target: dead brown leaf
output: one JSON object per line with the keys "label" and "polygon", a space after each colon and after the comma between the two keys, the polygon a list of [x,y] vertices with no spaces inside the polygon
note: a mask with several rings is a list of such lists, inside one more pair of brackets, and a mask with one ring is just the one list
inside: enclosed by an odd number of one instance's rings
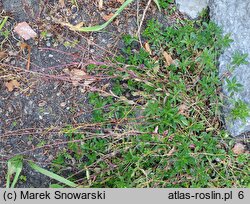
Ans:
{"label": "dead brown leaf", "polygon": [[152,52],[149,44],[148,43],[147,41],[144,45],[145,50],[151,55],[152,55]]}
{"label": "dead brown leaf", "polygon": [[19,35],[26,40],[29,40],[31,38],[35,38],[37,35],[35,31],[29,26],[27,22],[22,22],[20,23],[19,23],[15,26],[14,31]]}
{"label": "dead brown leaf", "polygon": [[7,57],[7,53],[3,51],[0,51],[0,61],[6,57]]}
{"label": "dead brown leaf", "polygon": [[167,156],[172,156],[175,151],[176,151],[175,147],[173,147],[167,154]]}
{"label": "dead brown leaf", "polygon": [[99,0],[98,6],[99,10],[102,10],[103,8],[103,0]]}
{"label": "dead brown leaf", "polygon": [[170,54],[169,54],[165,51],[164,50],[163,55],[165,59],[165,62],[167,67],[171,65],[172,63],[173,65],[173,60]]}
{"label": "dead brown leaf", "polygon": [[114,15],[113,13],[109,13],[108,15],[103,15],[102,18],[106,21],[110,20]]}
{"label": "dead brown leaf", "polygon": [[188,117],[188,106],[186,104],[182,104],[178,107],[179,111],[179,114],[183,115],[187,117]]}
{"label": "dead brown leaf", "polygon": [[6,87],[9,92],[12,92],[15,88],[19,88],[20,87],[20,83],[16,80],[12,80],[6,83],[5,84]]}
{"label": "dead brown leaf", "polygon": [[82,29],[80,28],[84,26],[84,22],[81,22],[76,25],[75,26],[76,29]]}
{"label": "dead brown leaf", "polygon": [[115,0],[118,2],[122,4],[126,1],[124,0]]}
{"label": "dead brown leaf", "polygon": [[26,67],[28,71],[30,69],[30,65],[31,53],[31,48],[27,43],[23,42],[22,42],[20,46],[21,47],[21,51],[22,51],[27,48],[28,52],[28,56],[27,63]]}
{"label": "dead brown leaf", "polygon": [[61,7],[65,7],[65,0],[59,0],[59,4]]}
{"label": "dead brown leaf", "polygon": [[85,71],[78,69],[74,69],[70,71],[70,77],[72,81],[72,83],[74,86],[78,86],[80,81],[84,79],[87,74]]}
{"label": "dead brown leaf", "polygon": [[238,155],[239,154],[243,154],[245,151],[245,145],[244,145],[240,143],[236,143],[232,150],[234,153]]}
{"label": "dead brown leaf", "polygon": [[83,85],[85,86],[89,86],[91,84],[95,82],[95,79],[90,79],[92,78],[85,80]]}

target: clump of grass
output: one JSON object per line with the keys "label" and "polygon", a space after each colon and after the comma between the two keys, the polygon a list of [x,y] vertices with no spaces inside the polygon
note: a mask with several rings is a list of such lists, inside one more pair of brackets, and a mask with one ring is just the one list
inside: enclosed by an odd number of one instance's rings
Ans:
{"label": "clump of grass", "polygon": [[[80,185],[88,187],[247,187],[250,181],[248,176],[249,168],[249,154],[236,155],[231,151],[233,143],[223,130],[220,120],[220,111],[222,102],[218,94],[218,90],[222,83],[218,76],[217,63],[218,56],[231,41],[228,36],[223,37],[221,30],[214,23],[206,21],[194,21],[185,20],[165,29],[157,22],[151,19],[143,34],[143,38],[150,46],[151,54],[141,47],[138,40],[130,36],[124,36],[125,47],[121,56],[117,58],[117,66],[111,67],[105,66],[99,67],[89,66],[89,71],[103,72],[117,77],[102,87],[102,93],[89,93],[89,102],[93,105],[92,125],[84,128],[84,133],[73,127],[68,127],[64,131],[70,142],[67,147],[54,161],[53,171],[57,172],[63,168],[68,167],[72,169],[70,179]],[[163,55],[164,50],[173,60],[170,66],[166,66],[166,60]]]}
{"label": "clump of grass", "polygon": [[[59,153],[54,161],[50,172],[30,162],[32,168],[59,181],[65,185],[87,187],[245,187],[249,186],[249,154],[235,155],[232,151],[233,143],[223,129],[220,119],[220,112],[223,102],[219,96],[219,90],[222,83],[218,76],[217,60],[223,49],[229,45],[231,41],[228,36],[222,36],[221,30],[212,22],[203,19],[197,21],[181,20],[171,27],[165,28],[155,20],[149,21],[142,35],[142,40],[148,44],[147,49],[141,48],[141,41],[131,36],[124,36],[125,47],[120,55],[108,66],[91,65],[87,67],[87,72],[113,76],[111,81],[104,80],[101,86],[96,88],[96,92],[88,93],[88,101],[93,107],[91,124],[84,124],[72,127],[65,127],[62,131],[69,141],[63,151]],[[12,186],[16,183],[21,170],[20,162],[23,158],[18,158],[9,162],[8,186],[10,186],[10,175],[16,173]],[[236,118],[246,115],[246,108],[243,103],[237,103],[233,113]],[[227,80],[229,90],[234,92],[239,90],[240,86],[235,79]],[[245,57],[236,56],[233,62],[233,67],[243,62]],[[67,180],[57,174],[68,176]],[[51,187],[64,187],[61,185],[51,185]]]}
{"label": "clump of grass", "polygon": [[231,111],[231,116],[232,114],[233,119],[239,119],[243,121],[244,122],[246,122],[246,118],[249,117],[250,117],[250,107],[249,109],[248,104],[240,100],[236,101],[235,102],[234,107]]}

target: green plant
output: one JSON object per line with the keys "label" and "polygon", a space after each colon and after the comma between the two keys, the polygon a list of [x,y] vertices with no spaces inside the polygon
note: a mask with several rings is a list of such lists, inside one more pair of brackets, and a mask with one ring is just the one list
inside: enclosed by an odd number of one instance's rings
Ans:
{"label": "green plant", "polygon": [[6,23],[8,19],[8,16],[6,16],[0,23],[0,32]]}
{"label": "green plant", "polygon": [[[67,148],[57,156],[51,170],[58,173],[62,166],[75,166],[70,179],[85,187],[233,187],[245,187],[249,185],[249,179],[248,175],[249,167],[248,162],[249,154],[236,155],[231,151],[233,143],[221,127],[220,118],[220,111],[222,102],[216,89],[221,86],[221,81],[218,76],[217,61],[219,55],[230,42],[229,36],[223,37],[221,30],[214,23],[202,20],[194,21],[185,20],[165,29],[156,20],[151,20],[142,35],[143,39],[150,47],[151,53],[141,47],[139,42],[136,38],[129,36],[124,36],[125,47],[122,51],[122,55],[116,58],[114,67],[90,65],[87,71],[116,76],[107,84],[103,85],[108,91],[89,93],[88,97],[89,103],[93,106],[92,123],[81,130],[77,128],[67,127],[63,131],[69,142]],[[239,88],[235,80],[228,80],[230,90],[235,91]],[[168,59],[172,58],[171,64],[167,63],[163,52],[167,53]]]}
{"label": "green plant", "polygon": [[171,0],[158,0],[159,4],[159,7],[165,9],[169,7],[169,4],[173,3],[175,1]]}
{"label": "green plant", "polygon": [[1,21],[0,22],[0,37],[3,36],[3,40],[1,42],[1,46],[0,46],[1,48],[6,40],[7,40],[10,33],[11,32],[7,29],[3,30],[4,27],[9,17],[7,16]]}
{"label": "green plant", "polygon": [[[23,156],[18,155],[8,160],[8,169],[6,181],[6,187],[9,188],[14,188],[17,182],[18,182],[19,176],[20,176],[20,179],[25,181],[26,179],[26,177],[20,175],[21,172],[23,167]],[[29,166],[40,173],[45,175],[66,185],[72,187],[78,187],[80,186],[76,184],[54,173],[40,167],[33,162],[32,161],[28,161]],[[10,186],[11,179],[11,176],[15,173],[15,176]],[[51,187],[56,187],[56,185],[52,185]]]}
{"label": "green plant", "polygon": [[20,178],[19,179],[24,182],[28,181],[27,180],[27,176],[24,175],[20,175]]}
{"label": "green plant", "polygon": [[47,176],[64,184],[70,187],[74,187],[72,188],[78,187],[78,185],[58,175],[54,173],[40,167],[34,163],[30,161],[28,162],[30,166],[30,167],[42,174],[46,175]]}
{"label": "green plant", "polygon": [[231,111],[231,116],[232,114],[233,119],[240,119],[244,121],[246,121],[246,118],[250,116],[250,109],[246,103],[241,100],[237,100],[239,101],[235,101],[234,107]]}
{"label": "green plant", "polygon": [[[11,158],[8,162],[7,164],[8,166],[6,186],[8,188],[14,188],[14,186],[15,186],[17,182],[23,167],[23,157],[21,156],[18,156]],[[12,184],[11,181],[11,177],[14,173],[15,174],[14,178],[12,182]],[[11,184],[10,186],[10,182]]]}
{"label": "green plant", "polygon": [[227,68],[230,73],[232,73],[238,66],[242,65],[246,65],[250,62],[247,61],[248,54],[242,54],[242,53],[238,51],[233,54],[233,55],[231,64],[227,65]]}
{"label": "green plant", "polygon": [[41,37],[42,39],[46,39],[48,35],[48,31],[45,30],[41,32]]}
{"label": "green plant", "polygon": [[234,76],[231,80],[227,78],[226,77],[227,87],[228,92],[231,92],[231,96],[234,95],[235,92],[240,92],[238,91],[242,90],[242,86],[243,88],[242,84],[238,83],[236,77]]}
{"label": "green plant", "polygon": [[249,62],[247,60],[248,54],[243,54],[239,52],[235,52],[237,53],[234,53],[232,61],[232,64],[238,66],[244,64],[249,64]]}
{"label": "green plant", "polygon": [[[142,40],[148,43],[150,50],[142,48],[138,39],[127,35],[123,37],[125,46],[121,51],[121,55],[114,59],[105,66],[90,65],[86,68],[86,72],[93,72],[98,75],[105,76],[109,75],[112,80],[103,80],[100,86],[96,85],[95,92],[88,93],[88,102],[92,106],[91,121],[82,125],[66,126],[61,130],[68,142],[54,160],[49,172],[29,161],[30,166],[37,171],[71,187],[176,187],[249,187],[249,154],[235,155],[232,149],[234,144],[223,129],[220,119],[220,111],[222,107],[222,101],[218,94],[218,90],[222,83],[218,75],[217,60],[225,47],[231,42],[228,36],[223,36],[220,28],[206,18],[195,21],[186,20],[180,21],[170,27],[165,28],[155,20],[150,20],[147,27],[142,34]],[[232,114],[237,118],[248,116],[246,106],[239,101],[235,106]],[[236,80],[227,80],[231,91],[238,91],[239,86]],[[11,165],[16,164],[13,172],[20,172],[20,163],[14,160]],[[61,185],[53,184],[50,187],[61,187]],[[67,179],[57,175],[67,175]],[[64,169],[70,169],[66,173]]]}

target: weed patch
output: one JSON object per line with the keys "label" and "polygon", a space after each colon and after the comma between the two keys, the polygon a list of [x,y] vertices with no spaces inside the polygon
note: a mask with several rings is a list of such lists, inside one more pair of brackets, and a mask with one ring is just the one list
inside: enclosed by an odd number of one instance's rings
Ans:
{"label": "weed patch", "polygon": [[[203,19],[194,22],[189,20],[181,21],[172,27],[164,28],[155,20],[149,21],[147,27],[142,35],[142,39],[147,42],[151,52],[141,48],[138,39],[130,36],[124,36],[124,42],[126,46],[122,51],[122,55],[117,58],[113,66],[103,66],[99,67],[92,65],[88,67],[88,72],[94,71],[98,74],[114,75],[114,79],[108,82],[104,82],[100,90],[94,93],[89,93],[88,98],[93,108],[91,125],[87,125],[79,127],[68,127],[63,130],[69,141],[67,146],[54,161],[52,171],[68,176],[69,172],[62,169],[70,169],[69,179],[78,184],[87,187],[245,187],[249,185],[249,175],[248,154],[236,155],[231,151],[233,143],[223,129],[220,119],[220,110],[222,106],[222,101],[219,92],[222,81],[218,76],[217,59],[225,47],[231,43],[229,36],[223,37],[220,29],[214,24]],[[240,86],[235,80],[227,81],[231,90],[237,91]],[[239,110],[245,109],[239,102],[238,109],[234,111],[234,116],[238,118]],[[164,52],[172,59],[171,64],[166,63]],[[242,59],[236,56],[234,60],[236,66]]]}

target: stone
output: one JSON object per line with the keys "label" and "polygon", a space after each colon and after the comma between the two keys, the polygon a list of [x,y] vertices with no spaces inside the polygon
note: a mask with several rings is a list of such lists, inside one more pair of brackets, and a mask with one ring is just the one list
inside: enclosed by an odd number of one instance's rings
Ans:
{"label": "stone", "polygon": [[240,143],[236,143],[233,148],[232,151],[236,154],[243,154],[245,151],[245,145],[244,145]]}
{"label": "stone", "polygon": [[[219,73],[221,77],[228,72],[227,65],[231,64],[233,55],[237,52],[243,53],[248,55],[247,61],[250,61],[250,18],[250,1],[242,0],[209,0],[210,15],[211,19],[223,29],[223,34],[231,34],[230,38],[234,41],[230,45],[219,58]],[[223,111],[225,122],[226,127],[231,136],[237,137],[238,136],[245,135],[250,136],[250,117],[246,118],[246,122],[239,119],[232,119],[231,111],[233,107],[233,103],[231,102],[230,97],[234,101],[240,100],[247,104],[250,109],[250,64],[246,64],[238,66],[231,74],[231,78],[232,77],[236,76],[237,82],[243,85],[242,91],[238,92],[231,97],[227,89],[226,83],[223,84],[223,92],[227,97]]]}
{"label": "stone", "polygon": [[190,18],[195,19],[199,17],[199,15],[202,11],[202,10],[207,8],[208,4],[208,0],[176,0],[177,7],[179,10],[181,12],[189,16]]}
{"label": "stone", "polygon": [[30,26],[27,22],[22,22],[20,23],[19,23],[15,26],[14,31],[20,36],[26,40],[29,40],[30,38],[34,38],[38,35],[36,33]]}

